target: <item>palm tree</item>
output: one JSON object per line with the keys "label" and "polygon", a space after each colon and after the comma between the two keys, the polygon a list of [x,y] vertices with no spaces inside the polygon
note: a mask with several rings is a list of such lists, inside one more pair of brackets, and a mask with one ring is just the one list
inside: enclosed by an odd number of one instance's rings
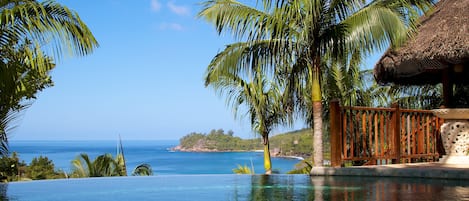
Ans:
{"label": "palm tree", "polygon": [[[119,154],[114,158],[110,153],[97,156],[92,162],[87,154],[83,153],[76,158],[72,161],[73,168],[72,177],[100,177],[123,176],[127,176],[127,172],[122,170],[125,170],[125,160],[123,165],[121,162],[122,155]],[[132,176],[146,176],[153,175],[151,165],[147,164],[139,164],[133,171]]]}
{"label": "palm tree", "polygon": [[[79,17],[77,13],[70,10],[66,7],[52,1],[46,1],[40,2],[33,0],[8,0],[0,2],[0,54],[1,58],[0,67],[1,74],[0,85],[1,89],[0,106],[0,117],[3,123],[8,123],[6,114],[10,112],[16,113],[25,108],[24,101],[35,98],[34,95],[39,91],[52,85],[48,72],[55,66],[53,59],[59,60],[65,52],[73,55],[82,56],[90,53],[99,45],[89,29]],[[7,134],[5,129],[1,128],[0,133],[2,149],[7,151]],[[17,75],[21,75],[20,79]]]}
{"label": "palm tree", "polygon": [[[44,51],[52,55],[57,59],[61,57],[63,53],[70,53],[73,55],[83,56],[91,53],[98,44],[96,40],[89,29],[81,19],[77,13],[53,1],[45,1],[41,2],[34,0],[9,0],[0,2],[0,18],[2,22],[0,26],[1,35],[0,46],[8,45],[12,41],[31,41],[30,51],[40,53]],[[44,65],[40,63],[36,63],[35,67],[39,69]]]}
{"label": "palm tree", "polygon": [[117,161],[113,158],[111,154],[104,154],[99,156],[92,162],[87,154],[81,153],[76,159],[72,160],[72,164],[74,168],[72,175],[78,177],[100,177],[119,176],[123,176],[119,174],[119,169],[117,163]]}
{"label": "palm tree", "polygon": [[[272,82],[273,78],[269,79],[267,75],[261,73],[260,68],[257,68],[252,71],[246,71],[243,75],[226,72],[218,72],[217,69],[208,68],[207,72],[205,85],[213,87],[214,90],[227,97],[227,103],[232,107],[236,117],[241,109],[247,109],[246,115],[249,115],[251,126],[254,131],[261,136],[264,147],[264,167],[267,174],[272,174],[272,169],[269,145],[269,134],[274,127],[280,124],[286,124],[291,121],[289,118],[288,112],[282,103],[282,89],[279,83]],[[257,65],[254,61],[252,65]]]}
{"label": "palm tree", "polygon": [[243,40],[247,42],[239,42],[229,45],[212,60],[208,67],[213,71],[239,73],[258,66],[250,65],[255,61],[265,73],[277,73],[280,79],[287,81],[286,88],[286,93],[304,116],[306,120],[313,118],[307,123],[313,127],[314,166],[322,166],[323,162],[322,121],[322,92],[320,80],[326,63],[325,58],[337,60],[349,57],[351,53],[359,51],[363,54],[367,54],[388,44],[399,45],[409,33],[408,28],[415,28],[415,20],[421,10],[427,9],[430,5],[428,0],[403,1],[397,0],[386,1],[378,0],[369,1],[355,0],[322,0],[316,1],[304,0],[276,1],[266,0],[262,1],[263,9],[259,10],[232,0],[214,0],[205,2],[204,7],[199,16],[214,24],[220,34],[225,31],[230,32],[239,40]]}
{"label": "palm tree", "polygon": [[132,173],[132,176],[149,176],[153,175],[153,171],[152,170],[151,165],[147,164],[141,164],[136,167],[135,168]]}
{"label": "palm tree", "polygon": [[[54,65],[49,57],[44,56],[35,58],[34,62],[28,62],[31,60],[25,60],[31,53],[27,47],[29,44],[17,45],[17,42],[13,41],[7,46],[0,46],[0,58],[2,58],[0,62],[0,145],[0,153],[4,155],[8,155],[8,138],[7,134],[15,127],[15,119],[22,113],[19,113],[29,107],[30,103],[28,100],[35,98],[35,94],[43,89],[52,85],[51,77],[49,76],[48,72],[52,70]],[[46,65],[47,67],[44,72],[40,71],[32,66],[33,63],[41,63]]]}

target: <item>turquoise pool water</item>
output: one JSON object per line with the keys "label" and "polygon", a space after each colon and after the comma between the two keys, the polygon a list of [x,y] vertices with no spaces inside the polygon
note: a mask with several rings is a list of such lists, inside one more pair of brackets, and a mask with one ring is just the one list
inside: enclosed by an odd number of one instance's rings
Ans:
{"label": "turquoise pool water", "polygon": [[310,177],[306,175],[274,175],[270,176],[260,175],[163,175],[148,177],[124,177],[102,178],[18,182],[0,185],[0,200],[37,201],[65,201],[84,201],[94,200],[98,201],[133,200],[163,200],[168,201],[175,200],[180,201],[189,200],[193,201],[220,200],[238,201],[247,200],[251,201],[300,200],[334,201],[351,200],[356,201],[367,200],[388,200],[392,201],[411,200],[465,201],[469,201],[469,181],[392,178],[350,177]]}

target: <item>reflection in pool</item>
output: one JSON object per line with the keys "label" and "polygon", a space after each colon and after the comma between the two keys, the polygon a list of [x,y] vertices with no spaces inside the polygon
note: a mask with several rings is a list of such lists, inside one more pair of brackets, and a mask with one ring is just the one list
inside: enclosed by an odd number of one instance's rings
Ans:
{"label": "reflection in pool", "polygon": [[331,200],[336,201],[349,200],[353,201],[372,200],[388,200],[392,201],[409,200],[469,200],[469,181],[391,178],[359,177],[310,177],[306,175],[274,175],[270,176],[258,175],[165,175],[149,177],[125,177],[55,180],[11,183],[7,184],[0,184],[0,200],[61,200],[77,201],[84,200],[247,200],[258,201],[267,200],[271,201],[278,200],[315,200],[322,201]]}

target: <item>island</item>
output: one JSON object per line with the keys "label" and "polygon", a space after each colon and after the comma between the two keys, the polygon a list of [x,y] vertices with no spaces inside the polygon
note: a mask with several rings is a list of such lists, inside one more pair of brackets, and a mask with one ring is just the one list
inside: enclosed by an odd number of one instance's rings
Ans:
{"label": "island", "polygon": [[[226,132],[222,129],[217,130],[213,129],[210,133],[199,133],[193,132],[182,137],[179,143],[176,147],[171,148],[172,151],[191,152],[233,152],[256,151],[263,151],[263,146],[260,138],[248,139],[243,139],[234,135],[233,131]],[[311,157],[312,149],[312,133],[310,129],[303,129],[285,133],[277,134],[270,137],[270,150],[272,157],[288,157],[302,159]]]}

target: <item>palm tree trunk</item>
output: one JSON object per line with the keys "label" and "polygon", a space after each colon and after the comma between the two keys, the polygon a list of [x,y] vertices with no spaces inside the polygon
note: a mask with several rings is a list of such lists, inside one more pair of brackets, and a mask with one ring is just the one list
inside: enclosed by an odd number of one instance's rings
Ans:
{"label": "palm tree trunk", "polygon": [[322,129],[322,102],[320,101],[316,101],[314,102],[313,103],[313,122],[314,126],[313,137],[313,152],[314,162],[313,166],[315,167],[319,167],[323,166],[323,150]]}
{"label": "palm tree trunk", "polygon": [[271,158],[270,154],[269,143],[268,135],[264,135],[263,137],[264,151],[264,162],[265,174],[270,175],[272,172]]}
{"label": "palm tree trunk", "polygon": [[309,71],[312,79],[312,93],[313,115],[313,167],[319,167],[323,166],[323,151],[322,128],[322,97],[320,85],[320,63],[318,58],[316,58],[313,64],[313,69]]}

